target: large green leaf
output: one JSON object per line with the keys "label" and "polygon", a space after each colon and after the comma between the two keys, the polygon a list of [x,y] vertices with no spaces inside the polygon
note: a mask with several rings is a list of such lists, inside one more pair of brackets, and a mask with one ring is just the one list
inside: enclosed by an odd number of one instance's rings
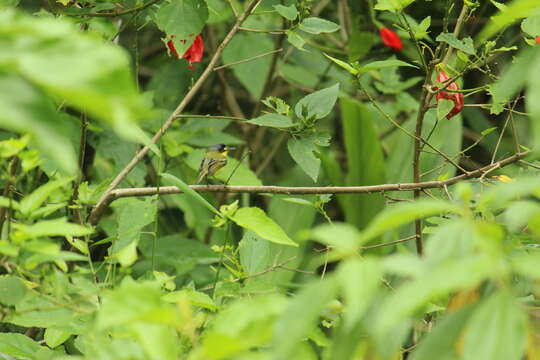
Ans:
{"label": "large green leaf", "polygon": [[27,291],[26,287],[20,278],[15,276],[7,275],[5,276],[0,276],[0,303],[7,305],[15,305],[23,298]]}
{"label": "large green leaf", "polygon": [[298,246],[284,231],[284,230],[269,217],[266,215],[264,211],[256,207],[246,207],[238,210],[230,219],[238,225],[252,231],[262,238],[274,243],[293,246]]}
{"label": "large green leaf", "polygon": [[537,0],[515,0],[506,6],[487,23],[478,36],[478,43],[482,43],[509,25],[518,19],[523,18],[528,16],[540,7],[540,6]]}
{"label": "large green leaf", "polygon": [[25,197],[23,199],[20,203],[19,210],[23,216],[29,216],[33,211],[37,210],[54,191],[70,182],[72,179],[68,178],[63,180],[50,181],[43,185],[35,189],[32,193]]}
{"label": "large green leaf", "polygon": [[[357,186],[381,184],[386,182],[384,157],[376,128],[370,112],[366,109],[364,105],[352,99],[342,98],[340,103],[342,112],[343,135],[344,139],[347,159],[347,165],[346,186]],[[365,227],[377,213],[384,208],[384,197],[380,194],[359,194],[357,195],[342,195],[338,197],[345,213],[346,220],[361,229]]]}
{"label": "large green leaf", "polygon": [[[150,143],[148,138],[134,121],[148,114],[148,108],[145,101],[138,95],[133,76],[130,72],[130,64],[128,54],[116,45],[80,31],[74,24],[64,19],[52,17],[35,17],[21,14],[11,10],[0,12],[0,68],[15,72],[59,101],[85,112],[113,126],[117,133],[125,138]],[[6,92],[20,94],[11,87],[2,88],[3,96],[7,96]],[[43,122],[32,111],[32,116],[36,121]],[[40,133],[41,139],[51,136]]]}
{"label": "large green leaf", "polygon": [[373,220],[362,233],[363,241],[368,241],[382,234],[386,231],[411,222],[419,218],[435,215],[447,212],[461,213],[461,208],[448,202],[440,200],[420,200],[409,203],[402,203],[388,208],[373,219]]}
{"label": "large green leaf", "polygon": [[330,21],[323,19],[315,17],[310,17],[305,19],[299,24],[299,28],[304,31],[312,34],[329,33],[339,30],[340,26]]}
{"label": "large green leaf", "polygon": [[71,175],[76,174],[77,164],[75,151],[69,140],[63,137],[57,126],[60,116],[55,110],[53,103],[47,98],[45,94],[23,79],[13,74],[4,73],[1,69],[1,54],[0,56],[0,106],[3,110],[0,114],[0,123],[2,128],[21,134],[29,134],[32,139],[32,143],[42,152],[52,159],[58,168]]}
{"label": "large green leaf", "polygon": [[297,116],[302,118],[305,110],[307,114],[307,118],[314,117],[317,119],[325,118],[333,109],[339,93],[339,83],[336,83],[335,85],[312,93],[304,97],[296,104],[294,109]]}
{"label": "large green leaf", "polygon": [[300,291],[281,315],[276,324],[274,330],[274,343],[275,351],[274,355],[276,359],[289,359],[290,355],[302,340],[310,334],[317,325],[317,318],[321,316],[324,309],[335,296],[338,288],[337,282],[335,278],[325,278],[327,279],[310,284]]}
{"label": "large green leaf", "polygon": [[208,19],[209,15],[207,4],[204,0],[175,0],[168,2],[163,2],[156,14],[156,25],[169,36],[174,36],[173,41],[178,54],[183,54],[195,40],[195,36],[201,33]]}
{"label": "large green leaf", "polygon": [[378,335],[382,336],[394,326],[411,315],[420,308],[427,305],[430,300],[435,297],[442,296],[457,289],[468,289],[478,284],[491,274],[493,270],[493,261],[485,256],[472,256],[447,263],[423,274],[411,282],[402,286],[384,301],[380,310],[380,315],[376,323],[375,328]]}
{"label": "large green leaf", "polygon": [[288,149],[291,156],[295,161],[302,169],[309,176],[316,182],[318,177],[321,162],[319,158],[314,154],[318,152],[317,146],[313,142],[312,138],[290,138],[288,142]]}
{"label": "large green leaf", "polygon": [[[225,49],[222,56],[223,63],[227,64],[245,60],[271,51],[274,49],[272,40],[265,34],[249,33],[238,33]],[[253,98],[258,99],[261,97],[266,78],[270,68],[271,60],[271,56],[263,56],[263,57],[234,65],[231,68],[235,75],[247,89]]]}
{"label": "large green leaf", "polygon": [[434,329],[420,342],[418,348],[414,350],[413,355],[411,360],[430,360],[434,359],[445,360],[457,359],[456,348],[456,344],[468,319],[469,319],[473,309],[471,307],[467,307],[449,314],[438,323],[436,324]]}
{"label": "large green leaf", "polygon": [[518,360],[523,358],[527,336],[527,316],[522,307],[512,295],[504,290],[493,295],[482,303],[475,311],[468,323],[463,340],[463,360],[487,359],[494,360]]}
{"label": "large green leaf", "polygon": [[6,354],[8,359],[12,358],[19,360],[33,360],[37,358],[37,354],[40,353],[40,359],[49,358],[54,353],[49,349],[40,345],[29,337],[19,333],[0,333],[0,354]]}

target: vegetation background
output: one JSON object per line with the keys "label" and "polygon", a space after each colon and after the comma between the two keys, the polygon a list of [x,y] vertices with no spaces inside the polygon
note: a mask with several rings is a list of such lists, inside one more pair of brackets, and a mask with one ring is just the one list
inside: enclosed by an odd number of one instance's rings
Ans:
{"label": "vegetation background", "polygon": [[[0,324],[0,359],[130,360],[216,359],[342,359],[485,360],[540,359],[540,207],[539,156],[540,130],[540,10],[539,0],[488,1],[470,0],[125,0],[0,0]],[[205,185],[192,186],[207,147],[221,143],[238,148],[229,154],[228,165]]]}

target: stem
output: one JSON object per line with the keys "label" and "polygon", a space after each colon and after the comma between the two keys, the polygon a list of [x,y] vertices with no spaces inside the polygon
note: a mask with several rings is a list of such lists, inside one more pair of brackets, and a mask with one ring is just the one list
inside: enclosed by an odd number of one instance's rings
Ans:
{"label": "stem", "polygon": [[145,4],[141,5],[141,6],[126,10],[113,12],[93,13],[85,14],[81,14],[81,16],[98,17],[116,17],[132,13],[141,11],[155,4],[161,0],[150,0]]}
{"label": "stem", "polygon": [[[516,162],[522,159],[531,152],[521,152],[493,164],[487,165],[476,170],[458,175],[443,181],[438,180],[414,183],[381,184],[377,185],[361,186],[307,187],[261,186],[236,186],[214,185],[190,185],[190,188],[200,193],[242,193],[265,194],[346,194],[373,193],[397,191],[410,191],[434,188],[443,188],[451,185],[463,180],[481,177],[484,174],[491,171],[495,168],[500,168]],[[111,202],[119,198],[143,196],[150,196],[158,194],[177,194],[182,193],[182,190],[174,186],[166,186],[158,188],[154,187],[140,188],[127,188],[112,190],[104,200],[102,207],[99,208],[100,213],[95,213],[96,219],[98,219],[106,209]]]}

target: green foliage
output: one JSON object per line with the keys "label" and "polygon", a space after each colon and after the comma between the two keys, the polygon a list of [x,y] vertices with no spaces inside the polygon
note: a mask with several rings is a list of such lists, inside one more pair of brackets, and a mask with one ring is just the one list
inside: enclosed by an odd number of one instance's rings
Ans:
{"label": "green foliage", "polygon": [[[540,213],[537,152],[540,136],[540,74],[538,46],[538,1],[486,2],[468,1],[460,19],[462,2],[387,0],[367,2],[169,0],[153,1],[64,1],[46,2],[3,1],[0,16],[0,297],[0,357],[33,360],[306,359],[451,360],[536,358],[540,342],[538,335]],[[219,143],[238,148],[227,153],[227,164],[204,185],[192,186],[208,147]],[[444,91],[463,93],[466,105],[457,116],[445,119],[455,103],[437,97],[436,71],[446,71],[457,83]],[[390,28],[405,46],[389,48],[376,29]],[[170,53],[170,40],[181,58],[201,60],[194,70]],[[201,35],[205,50],[191,48],[196,35]],[[486,21],[479,33],[474,29],[479,15]]]}

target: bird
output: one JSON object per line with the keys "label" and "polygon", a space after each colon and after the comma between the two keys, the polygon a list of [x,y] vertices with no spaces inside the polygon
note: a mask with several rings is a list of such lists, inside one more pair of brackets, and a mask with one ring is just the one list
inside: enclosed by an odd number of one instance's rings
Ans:
{"label": "bird", "polygon": [[204,179],[214,175],[220,170],[227,164],[227,155],[229,150],[233,150],[236,148],[227,146],[224,144],[215,144],[217,145],[210,146],[201,162],[199,169],[199,174],[195,183],[198,184]]}

